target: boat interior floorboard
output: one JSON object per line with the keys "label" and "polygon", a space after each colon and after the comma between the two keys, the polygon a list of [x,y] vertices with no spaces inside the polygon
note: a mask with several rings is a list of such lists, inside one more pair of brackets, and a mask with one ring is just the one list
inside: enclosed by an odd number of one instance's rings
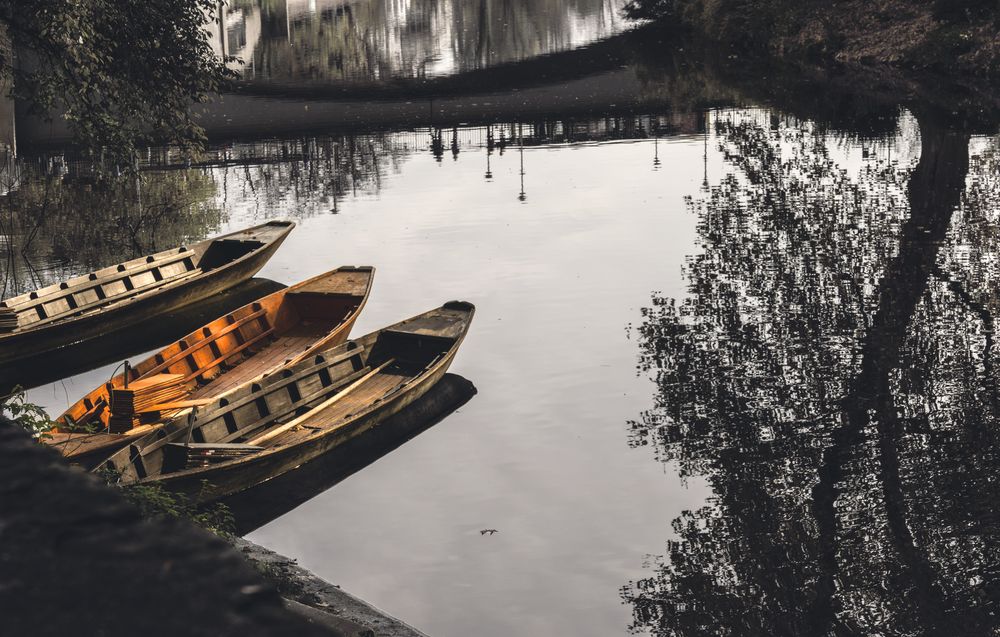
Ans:
{"label": "boat interior floorboard", "polygon": [[321,336],[314,331],[307,333],[301,331],[293,330],[269,342],[265,347],[253,354],[247,359],[228,371],[213,378],[210,382],[197,388],[191,392],[190,399],[208,398],[218,396],[262,374],[305,350]]}
{"label": "boat interior floorboard", "polygon": [[369,407],[373,401],[386,395],[393,389],[411,378],[409,374],[400,374],[389,372],[384,372],[376,375],[326,409],[312,415],[304,425],[283,433],[268,441],[265,446],[271,447],[291,443],[311,435],[318,429],[330,428],[351,415]]}

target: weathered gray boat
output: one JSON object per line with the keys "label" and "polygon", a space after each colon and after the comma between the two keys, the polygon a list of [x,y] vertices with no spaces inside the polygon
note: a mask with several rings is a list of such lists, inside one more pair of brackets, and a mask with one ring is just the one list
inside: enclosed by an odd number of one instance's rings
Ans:
{"label": "weathered gray boat", "polygon": [[252,277],[271,257],[296,224],[289,221],[274,221],[197,243],[165,251],[112,266],[0,302],[0,312],[16,326],[0,333],[0,366],[8,366],[18,361],[113,332],[125,327],[153,319],[172,310],[192,304],[228,289]]}
{"label": "weathered gray boat", "polygon": [[119,450],[94,470],[110,473],[123,483],[160,483],[171,490],[185,493],[204,502],[230,495],[284,473],[373,428],[427,392],[448,370],[467,332],[475,310],[470,303],[456,301],[328,350],[243,386]]}

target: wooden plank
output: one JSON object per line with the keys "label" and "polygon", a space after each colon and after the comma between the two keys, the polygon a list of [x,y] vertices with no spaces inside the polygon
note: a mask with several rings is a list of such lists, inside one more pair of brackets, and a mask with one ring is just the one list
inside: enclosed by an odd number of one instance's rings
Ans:
{"label": "wooden plank", "polygon": [[258,445],[308,420],[314,413],[327,408],[348,395],[386,367],[395,361],[395,359],[389,359],[381,365],[333,396],[313,408],[307,413],[291,421],[248,442],[248,444],[254,445]]}
{"label": "wooden plank", "polygon": [[132,298],[146,291],[163,287],[192,277],[202,273],[200,269],[195,269],[130,290],[129,294],[103,299],[67,310],[37,321],[27,323],[22,327],[33,329],[52,322],[61,320],[125,300]]}
{"label": "wooden plank", "polygon": [[229,449],[238,450],[259,451],[264,449],[262,447],[243,443],[170,443],[171,446],[182,446],[188,449],[201,449],[212,450],[216,449],[225,450]]}
{"label": "wooden plank", "polygon": [[191,345],[172,356],[149,371],[145,374],[153,374],[158,373],[183,359],[194,352],[199,350],[222,337],[241,327],[252,320],[257,319],[267,314],[266,309],[262,308],[208,336],[203,340]]}
{"label": "wooden plank", "polygon": [[368,289],[372,278],[372,271],[367,269],[349,270],[339,269],[327,276],[296,286],[289,290],[289,294],[312,294],[357,297],[363,297]]}
{"label": "wooden plank", "polygon": [[445,310],[439,310],[424,314],[385,329],[386,333],[406,334],[453,339],[459,339],[465,331],[466,319],[464,314],[455,313]]}
{"label": "wooden plank", "polygon": [[158,281],[151,282],[148,286],[144,286],[130,290],[128,295],[124,295],[106,299],[108,302],[106,306],[93,309],[89,309],[84,313],[90,313],[112,307],[119,304],[128,302],[139,296],[157,293],[163,290],[171,288],[197,275],[205,275],[204,271],[196,267],[195,269],[182,272],[176,274]]}
{"label": "wooden plank", "polygon": [[147,389],[178,381],[184,376],[180,374],[163,374],[156,373],[152,374],[146,374],[140,379],[129,382],[127,387],[115,388],[117,389],[135,392],[140,392]]}
{"label": "wooden plank", "polygon": [[[275,421],[282,415],[271,414],[262,417],[248,425],[240,428],[236,431],[221,438],[219,442],[229,442],[248,435],[262,426]],[[316,400],[318,396],[334,387],[334,385],[326,386],[315,392],[306,396],[302,397],[297,401],[288,405],[283,413],[290,413]],[[359,370],[344,379],[345,383],[349,383],[365,374],[366,370]],[[260,394],[254,394],[253,400],[263,397]],[[212,415],[211,419],[218,419],[221,415]]]}
{"label": "wooden plank", "polygon": [[137,413],[147,413],[178,410],[202,406],[212,403],[216,399],[206,398],[205,399],[183,400],[175,401],[168,403],[164,403],[153,405],[136,410]]}
{"label": "wooden plank", "polygon": [[205,370],[211,369],[221,363],[263,339],[269,336],[274,332],[274,328],[270,327],[253,338],[245,342],[236,348],[227,352],[190,374],[185,378],[185,382],[192,380],[203,374]]}
{"label": "wooden plank", "polygon": [[219,374],[193,392],[191,396],[221,396],[234,390],[242,385],[260,380],[265,373],[284,365],[287,354],[281,337],[277,337],[272,341],[244,356],[242,360],[237,362],[223,374]]}
{"label": "wooden plank", "polygon": [[146,434],[163,427],[165,423],[154,423],[152,424],[146,424],[135,427],[131,429],[127,432],[129,436],[135,436],[142,435]]}
{"label": "wooden plank", "polygon": [[106,284],[116,281],[160,267],[172,264],[187,258],[192,258],[197,255],[191,249],[148,262],[144,261],[131,267],[95,278],[82,281],[76,285],[62,288],[45,295],[40,295],[34,299],[29,298],[22,302],[18,302],[13,306],[16,311],[20,312],[76,294],[79,294]]}
{"label": "wooden plank", "polygon": [[[253,393],[224,407],[225,410],[234,410],[258,399],[263,395],[268,395],[284,388],[288,385],[317,372],[324,368],[328,369],[353,357],[364,352],[364,347],[358,347],[331,358],[327,358],[322,362],[315,364],[263,387],[261,392]],[[211,413],[206,416],[211,417]]]}

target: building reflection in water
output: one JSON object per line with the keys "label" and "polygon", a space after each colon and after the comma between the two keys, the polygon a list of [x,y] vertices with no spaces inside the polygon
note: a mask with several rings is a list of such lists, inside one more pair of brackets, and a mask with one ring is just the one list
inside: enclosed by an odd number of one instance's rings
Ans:
{"label": "building reflection in water", "polygon": [[523,0],[409,0],[402,2],[391,0],[240,0],[220,5],[219,18],[212,28],[211,41],[217,54],[237,57],[244,63],[232,65],[250,80],[291,81],[382,80],[393,78],[420,78],[455,74],[575,48],[614,34],[629,26],[621,16],[624,0],[548,0],[527,2]]}
{"label": "building reflection in water", "polygon": [[[995,283],[1000,275],[1000,144],[923,116],[902,115],[888,137],[856,143],[850,135],[830,133],[815,123],[742,111],[717,113],[714,139],[726,162],[725,174],[689,204],[698,217],[702,251],[688,260],[689,297],[679,300],[655,296],[641,327],[642,366],[656,382],[655,406],[632,424],[631,444],[652,448],[659,460],[676,464],[685,476],[705,476],[715,492],[707,507],[676,518],[666,554],[652,562],[649,576],[622,589],[634,612],[633,629],[659,635],[991,634],[1000,624],[1000,527],[996,504],[1000,495],[1000,402],[997,387],[994,313],[998,306]],[[862,153],[862,145],[883,150]]]}

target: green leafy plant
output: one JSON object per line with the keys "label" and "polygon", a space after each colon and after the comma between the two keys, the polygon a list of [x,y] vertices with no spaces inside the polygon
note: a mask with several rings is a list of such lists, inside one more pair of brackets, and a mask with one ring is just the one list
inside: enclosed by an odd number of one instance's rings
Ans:
{"label": "green leafy plant", "polygon": [[[234,535],[235,521],[230,509],[222,504],[216,504],[206,508],[197,505],[197,498],[191,498],[183,494],[171,492],[159,484],[119,484],[112,481],[110,484],[119,489],[125,498],[138,507],[144,517],[163,517],[185,519],[201,527],[218,536],[229,539]],[[208,486],[204,483],[203,488]]]}
{"label": "green leafy plant", "polygon": [[187,495],[170,491],[158,483],[138,484],[122,482],[118,473],[106,468],[95,471],[110,487],[118,489],[125,498],[138,508],[143,517],[152,518],[159,517],[184,519],[218,536],[228,540],[234,538],[235,520],[229,508],[219,502],[210,506],[198,505],[210,485],[206,480],[202,482],[202,489],[198,496],[192,498]]}
{"label": "green leafy plant", "polygon": [[53,425],[53,423],[46,412],[42,407],[27,400],[24,389],[17,385],[11,393],[0,399],[0,412],[22,427],[35,438],[45,437]]}
{"label": "green leafy plant", "polygon": [[[230,539],[234,536],[235,520],[229,508],[219,503],[207,507],[197,504],[210,485],[206,480],[202,484],[202,492],[194,498],[167,490],[161,484],[127,484],[120,481],[120,476],[104,468],[97,473],[108,485],[119,490],[124,497],[139,509],[144,518],[163,517],[185,519],[224,539]],[[5,415],[37,439],[45,438],[54,424],[42,407],[27,400],[24,389],[18,385],[11,393],[0,399],[0,413]]]}
{"label": "green leafy plant", "polygon": [[192,118],[191,107],[223,89],[236,75],[226,65],[236,61],[215,54],[208,33],[217,20],[219,0],[0,0],[0,79],[12,95],[41,116],[63,117],[78,140],[101,157],[128,170],[133,166],[139,146],[150,143],[176,144],[184,151],[196,151],[204,142],[204,132]]}

